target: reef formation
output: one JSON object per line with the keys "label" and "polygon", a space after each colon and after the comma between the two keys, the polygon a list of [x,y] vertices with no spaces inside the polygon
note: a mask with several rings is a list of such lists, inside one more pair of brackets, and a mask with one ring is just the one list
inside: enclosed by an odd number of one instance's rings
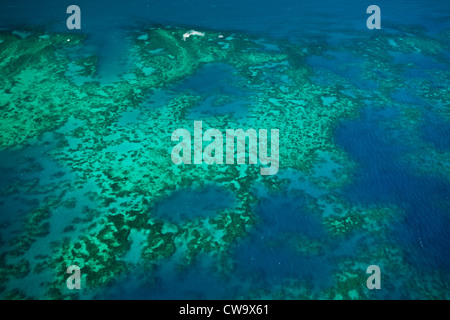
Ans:
{"label": "reef formation", "polygon": [[[342,120],[356,119],[369,100],[373,109],[396,108],[396,118],[380,121],[394,136],[399,126],[409,134],[394,137],[403,143],[428,152],[405,153],[400,160],[413,166],[417,175],[432,174],[450,182],[449,149],[440,149],[417,134],[425,113],[420,106],[391,98],[400,90],[414,86],[418,97],[448,125],[449,120],[449,62],[440,55],[448,48],[448,32],[432,38],[416,30],[401,30],[397,33],[380,35],[363,42],[357,36],[334,48],[319,39],[308,39],[296,44],[274,39],[275,50],[250,35],[203,30],[200,36],[185,36],[189,30],[181,28],[149,27],[128,35],[130,68],[115,82],[102,85],[97,73],[98,56],[81,50],[86,39],[83,35],[49,33],[33,29],[25,38],[4,30],[0,32],[0,146],[2,157],[32,149],[25,163],[18,163],[26,177],[10,181],[1,191],[3,203],[30,199],[15,232],[5,236],[13,217],[4,218],[0,252],[0,296],[5,299],[72,299],[93,297],[126,274],[138,269],[150,275],[160,266],[176,256],[179,269],[187,268],[204,254],[213,257],[217,274],[231,278],[236,265],[232,255],[238,245],[265,221],[257,213],[258,204],[273,195],[289,193],[298,196],[304,204],[297,214],[310,214],[321,223],[325,235],[322,239],[300,234],[280,234],[284,246],[300,257],[321,257],[330,265],[329,284],[317,288],[306,279],[286,278],[273,287],[242,292],[226,298],[337,299],[384,298],[380,293],[367,291],[365,267],[377,263],[386,270],[384,280],[391,292],[407,298],[448,298],[447,284],[440,271],[425,273],[408,261],[408,252],[393,242],[390,225],[405,220],[405,209],[393,203],[365,204],[351,202],[338,191],[351,182],[359,164],[335,143],[334,132]],[[170,156],[172,131],[192,127],[193,120],[202,120],[204,130],[215,127],[223,132],[228,128],[276,128],[280,130],[279,174],[261,177],[259,167],[252,165],[174,165]],[[207,215],[193,215],[175,221],[155,214],[159,204],[179,190],[197,190],[210,184],[233,195],[234,202]],[[228,68],[240,93],[217,90],[210,93],[182,86],[185,80],[208,68]],[[315,69],[308,62],[312,58],[334,61],[342,51],[361,60],[358,81],[353,83],[345,75],[345,70]],[[394,60],[397,55],[419,54],[446,66],[448,70],[430,71],[427,77],[412,78],[405,84],[403,74],[414,67],[412,63]],[[75,293],[66,288],[67,268],[76,264],[82,269],[82,282],[86,289]],[[198,119],[189,118],[207,99],[213,108]],[[355,252],[351,257],[335,248],[334,243],[351,243]],[[242,99],[239,112],[229,103]],[[162,92],[164,97],[154,103],[150,100]],[[276,248],[279,243],[267,241],[267,245]],[[394,277],[396,285],[388,285]],[[422,281],[410,281],[411,276]]]}

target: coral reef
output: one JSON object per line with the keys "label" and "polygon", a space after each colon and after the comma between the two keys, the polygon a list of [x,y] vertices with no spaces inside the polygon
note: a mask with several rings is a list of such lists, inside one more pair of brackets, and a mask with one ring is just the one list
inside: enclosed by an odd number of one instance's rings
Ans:
{"label": "coral reef", "polygon": [[[317,216],[329,236],[327,240],[284,234],[282,239],[296,255],[322,257],[333,247],[333,242],[356,241],[358,259],[339,256],[328,259],[334,267],[331,286],[317,291],[304,281],[286,279],[279,287],[249,293],[250,298],[264,297],[290,299],[362,299],[382,297],[365,290],[365,266],[377,261],[387,268],[387,277],[399,276],[400,282],[391,291],[410,298],[441,298],[446,286],[439,284],[440,274],[424,275],[407,261],[405,252],[388,241],[390,234],[389,224],[403,220],[404,210],[392,204],[362,205],[345,200],[337,190],[350,182],[357,165],[336,143],[333,132],[342,120],[358,118],[362,107],[371,100],[374,108],[382,109],[391,102],[396,92],[409,86],[403,82],[403,74],[413,67],[409,63],[394,63],[392,54],[420,54],[437,60],[448,47],[445,41],[429,38],[424,34],[407,35],[403,33],[373,37],[370,42],[349,39],[333,52],[346,51],[362,59],[361,82],[370,87],[355,85],[341,75],[322,70],[331,83],[318,83],[319,74],[306,62],[311,55],[333,58],[325,45],[306,41],[300,44],[277,42],[279,50],[270,52],[249,35],[229,35],[209,30],[201,37],[182,37],[189,30],[180,28],[150,27],[129,35],[132,46],[128,54],[131,67],[114,82],[102,85],[97,71],[98,58],[94,55],[81,55],[74,59],[69,55],[83,46],[84,37],[71,34],[52,34],[34,30],[25,40],[8,31],[0,31],[0,70],[1,150],[24,149],[34,145],[53,145],[44,153],[65,170],[54,170],[48,184],[33,179],[10,184],[1,191],[4,197],[30,193],[38,197],[38,204],[24,215],[21,232],[8,242],[8,248],[0,257],[1,298],[6,299],[40,298],[69,299],[87,298],[113,282],[118,276],[133,268],[133,263],[121,259],[137,245],[139,259],[149,272],[178,252],[184,252],[183,264],[188,267],[201,253],[216,257],[221,265],[217,268],[225,274],[232,272],[232,248],[260,222],[255,207],[262,200],[254,186],[263,185],[270,194],[299,191],[282,172],[295,172],[304,178],[311,187],[309,192],[301,193],[308,200],[305,209]],[[207,64],[224,63],[232,68],[236,83],[246,92],[245,116],[240,117],[232,112],[211,112],[203,117],[204,129],[253,128],[280,129],[280,175],[261,177],[258,166],[242,165],[174,165],[170,159],[171,135],[176,128],[192,128],[192,120],[185,117],[206,97],[193,89],[178,90],[181,80],[194,76]],[[175,222],[154,216],[155,206],[178,190],[201,186],[213,181],[234,195],[236,200],[231,208],[218,210],[208,217],[192,215],[184,222]],[[422,112],[399,100],[395,104],[398,120],[381,122],[392,131],[400,125],[411,134],[398,137],[402,142],[426,150],[420,155],[407,153],[403,159],[427,174],[432,173],[450,179],[448,150],[439,150],[415,133],[422,120]],[[448,71],[432,73],[432,80],[416,80],[417,95],[448,122]],[[64,288],[67,267],[75,264],[81,268],[88,293],[74,294]],[[35,298],[15,287],[15,280],[42,274],[45,292]],[[233,95],[221,92],[211,104],[217,108],[234,100]],[[151,108],[146,103],[159,89],[167,92],[167,98]],[[426,277],[427,281],[411,282],[397,270],[410,273]],[[40,256],[30,257],[31,249],[47,245]],[[141,232],[145,240],[139,247],[131,236]],[[29,173],[43,170],[37,163],[28,166]],[[122,122],[121,117],[132,111],[135,117]],[[380,241],[367,244],[364,239],[368,235]],[[436,80],[443,86],[429,86]],[[66,169],[72,178],[65,181]],[[70,212],[66,219],[59,212]]]}

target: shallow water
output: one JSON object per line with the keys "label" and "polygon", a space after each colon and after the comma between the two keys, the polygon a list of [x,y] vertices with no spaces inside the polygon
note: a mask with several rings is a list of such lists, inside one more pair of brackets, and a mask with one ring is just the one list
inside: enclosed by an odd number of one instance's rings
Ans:
{"label": "shallow water", "polygon": [[[449,116],[450,42],[450,6],[442,1],[381,1],[382,30],[366,29],[366,5],[353,1],[335,2],[274,1],[130,1],[122,3],[77,1],[82,11],[82,30],[66,31],[66,5],[54,0],[43,3],[4,0],[0,16],[0,50],[5,52],[30,40],[23,50],[1,58],[0,114],[3,122],[0,150],[0,298],[165,299],[429,299],[448,299],[450,260],[450,120]],[[274,176],[260,176],[259,165],[173,165],[170,155],[175,143],[170,137],[175,128],[186,128],[192,135],[193,121],[204,121],[211,128],[280,129],[280,171]],[[83,290],[74,293],[65,287],[66,269],[71,263],[81,266]],[[381,266],[383,291],[366,289],[366,268],[373,264]],[[62,32],[69,40],[85,34],[81,43],[55,43]],[[54,41],[45,50],[28,52],[48,37]],[[195,29],[205,33],[204,37],[191,37],[183,41],[182,33]]]}

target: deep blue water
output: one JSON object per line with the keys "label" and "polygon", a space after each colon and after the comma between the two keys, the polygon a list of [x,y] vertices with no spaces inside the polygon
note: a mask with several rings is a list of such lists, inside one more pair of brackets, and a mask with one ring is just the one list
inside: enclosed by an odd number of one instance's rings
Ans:
{"label": "deep blue water", "polygon": [[233,194],[227,190],[211,184],[204,186],[201,188],[186,188],[175,191],[166,198],[158,203],[152,214],[157,218],[164,219],[177,223],[184,223],[196,218],[214,217],[216,213],[216,210],[221,210],[229,208],[233,208],[235,200]]}
{"label": "deep blue water", "polygon": [[[395,203],[406,209],[406,221],[394,231],[398,234],[399,242],[406,246],[418,247],[421,241],[426,248],[420,256],[410,256],[415,262],[424,265],[431,265],[448,270],[450,266],[450,242],[445,240],[450,236],[450,217],[447,210],[438,204],[450,196],[450,186],[449,182],[433,176],[422,176],[414,174],[414,170],[401,160],[401,156],[408,152],[425,152],[421,150],[414,150],[398,143],[387,140],[386,134],[378,122],[380,118],[375,114],[369,115],[366,111],[358,121],[343,121],[336,131],[336,142],[341,146],[361,165],[358,174],[354,182],[343,190],[344,195],[353,202],[360,203]],[[447,136],[440,136],[439,141],[448,141]]]}
{"label": "deep blue water", "polygon": [[236,249],[235,258],[238,274],[243,274],[244,279],[251,278],[253,273],[258,272],[261,282],[259,286],[269,288],[281,283],[284,278],[291,278],[312,280],[315,285],[320,287],[328,283],[330,268],[326,260],[327,256],[320,255],[316,256],[301,256],[296,253],[296,244],[301,243],[296,237],[302,236],[310,239],[323,240],[328,236],[317,216],[305,210],[305,202],[301,197],[285,194],[263,199],[258,205],[256,211],[260,220],[248,238],[243,240]]}
{"label": "deep blue water", "polygon": [[[203,99],[198,105],[190,109],[186,117],[189,119],[199,119],[209,114],[222,114],[231,113],[237,117],[241,117],[245,115],[247,106],[251,103],[247,100],[249,95],[243,88],[238,86],[237,83],[241,79],[233,73],[237,70],[231,66],[223,63],[213,63],[205,65],[191,77],[187,78],[172,86],[172,90],[179,92],[193,92],[200,95]],[[225,95],[232,100],[230,101],[214,104],[220,97],[220,95]]]}
{"label": "deep blue water", "polygon": [[351,80],[354,85],[360,88],[368,90],[372,90],[377,89],[377,84],[372,81],[367,80],[361,78],[362,69],[361,68],[361,64],[365,61],[349,52],[329,52],[330,57],[326,58],[319,56],[311,56],[307,58],[307,63],[315,69],[319,69],[323,68],[330,70],[339,75],[346,78]]}
{"label": "deep blue water", "polygon": [[444,151],[446,150],[450,150],[450,139],[446,139],[442,137],[450,137],[450,128],[447,123],[446,123],[439,118],[435,113],[431,112],[426,112],[424,118],[423,127],[422,125],[423,132],[422,136],[424,140],[431,142],[437,148]]}

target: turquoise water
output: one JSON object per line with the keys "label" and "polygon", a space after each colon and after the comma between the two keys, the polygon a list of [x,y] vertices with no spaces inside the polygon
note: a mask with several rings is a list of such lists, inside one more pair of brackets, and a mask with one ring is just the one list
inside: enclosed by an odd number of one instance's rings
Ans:
{"label": "turquoise water", "polygon": [[[441,1],[381,1],[382,30],[366,29],[366,5],[355,1],[314,3],[301,1],[150,1],[134,1],[123,3],[81,1],[82,30],[66,30],[66,4],[54,0],[43,3],[4,1],[0,15],[0,115],[0,299],[448,299],[450,260],[450,101],[450,5]],[[194,121],[203,121],[204,129],[280,129],[280,171],[274,176],[261,176],[259,165],[174,165],[169,155],[176,144],[170,137],[174,129],[186,128],[193,136]],[[81,267],[82,290],[66,289],[67,267],[74,264]],[[377,264],[381,268],[382,290],[368,290],[366,267]],[[191,29],[206,33],[202,36],[192,36],[183,41],[183,34]]]}

